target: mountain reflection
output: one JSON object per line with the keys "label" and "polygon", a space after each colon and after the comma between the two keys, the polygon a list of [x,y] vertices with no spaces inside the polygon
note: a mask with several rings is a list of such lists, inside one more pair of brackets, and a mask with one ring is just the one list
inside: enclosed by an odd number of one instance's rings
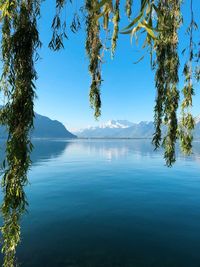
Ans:
{"label": "mountain reflection", "polygon": [[[68,146],[67,144],[62,157],[66,157],[72,154],[80,155],[95,156],[97,155],[108,160],[118,159],[121,158],[125,158],[131,155],[135,157],[140,158],[144,156],[151,158],[158,157],[163,158],[163,149],[161,148],[156,151],[153,146],[150,139],[106,139],[102,139],[98,140],[92,139],[86,140],[75,140],[69,141]],[[191,156],[184,156],[180,150],[178,143],[176,149],[176,153],[177,159],[182,158],[180,159],[200,161],[200,141],[196,140],[193,143],[193,152]]]}
{"label": "mountain reflection", "polygon": [[[34,139],[33,142],[34,148],[31,157],[33,164],[37,164],[40,162],[51,160],[63,160],[65,161],[74,155],[76,157],[83,155],[90,157],[97,156],[107,160],[112,160],[121,158],[125,158],[130,155],[139,158],[144,156],[150,158],[159,157],[163,157],[163,153],[162,149],[155,151],[150,139],[112,139],[108,140],[104,139],[98,140],[93,139],[89,140],[50,140]],[[176,151],[177,159],[180,158],[187,160],[194,160],[200,162],[200,141],[193,141],[193,154],[189,157],[184,157],[181,152],[178,146]],[[1,140],[0,143],[0,161],[2,161],[4,157],[5,153],[5,141]]]}
{"label": "mountain reflection", "polygon": [[64,140],[65,141],[59,140],[36,140],[36,138],[33,142],[34,148],[31,155],[31,159],[33,163],[36,163],[40,161],[44,161],[52,159],[59,158],[65,150],[70,143],[70,140],[69,142]]}
{"label": "mountain reflection", "polygon": [[70,145],[66,147],[65,154],[66,155],[75,151],[76,151],[81,154],[85,154],[89,156],[96,155],[105,158],[109,160],[121,158],[125,157],[130,154],[139,155],[151,156],[155,155],[155,153],[152,145],[151,144],[151,140],[132,140],[118,139],[106,140],[100,139],[102,140],[80,140],[72,141]]}
{"label": "mountain reflection", "polygon": [[[33,143],[34,148],[31,154],[31,159],[33,164],[35,164],[41,161],[44,161],[57,158],[62,154],[70,143],[68,141],[64,140],[49,140],[35,139],[34,138]],[[5,140],[1,140],[0,143],[0,161],[2,161],[5,155]]]}

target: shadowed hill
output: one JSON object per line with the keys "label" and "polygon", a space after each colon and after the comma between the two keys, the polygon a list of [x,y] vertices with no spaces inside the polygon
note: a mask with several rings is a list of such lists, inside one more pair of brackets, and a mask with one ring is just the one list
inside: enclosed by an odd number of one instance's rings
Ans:
{"label": "shadowed hill", "polygon": [[[76,138],[76,135],[75,135],[68,131],[62,123],[56,120],[52,120],[49,118],[45,116],[40,115],[36,113],[35,112],[34,125],[34,129],[31,134],[32,137],[35,138]],[[0,138],[6,138],[7,134],[6,132],[6,128],[4,126],[0,126]]]}

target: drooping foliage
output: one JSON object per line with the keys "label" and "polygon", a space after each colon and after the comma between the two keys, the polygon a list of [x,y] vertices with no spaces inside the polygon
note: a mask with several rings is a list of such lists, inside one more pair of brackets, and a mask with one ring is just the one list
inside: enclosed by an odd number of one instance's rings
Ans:
{"label": "drooping foliage", "polygon": [[92,107],[94,107],[95,111],[94,115],[97,119],[99,117],[101,113],[100,109],[101,107],[100,88],[102,80],[101,77],[101,53],[102,45],[100,37],[100,27],[99,22],[97,18],[100,12],[99,13],[98,1],[96,0],[91,0],[93,1],[88,0],[87,2],[86,0],[86,9],[87,13],[86,22],[86,30],[87,34],[86,45],[86,50],[89,60],[89,71],[91,75],[91,80],[92,78],[90,89],[90,102]]}
{"label": "drooping foliage", "polygon": [[[158,34],[157,38],[155,42],[156,58],[156,74],[155,78],[157,90],[157,96],[155,110],[155,125],[157,130],[155,133],[153,140],[156,148],[159,147],[162,137],[161,128],[163,121],[167,128],[167,133],[163,139],[163,146],[165,150],[164,155],[166,162],[168,166],[175,162],[175,146],[177,138],[178,133],[177,131],[178,127],[177,110],[178,109],[179,93],[177,86],[178,86],[179,77],[178,73],[179,69],[179,59],[177,50],[178,48],[178,29],[180,25],[181,21],[180,12],[180,0],[170,0],[165,3],[161,0],[158,7],[159,11],[157,23],[157,28]],[[166,29],[163,32],[163,27]]]}
{"label": "drooping foliage", "polygon": [[[199,55],[195,46],[196,46],[193,39],[193,31],[197,29],[198,28],[196,23],[194,19],[193,2],[193,0],[191,0],[190,3],[191,18],[189,28],[188,26],[187,32],[189,36],[189,43],[188,47],[184,49],[183,54],[186,52],[188,53],[188,57],[186,62],[184,66],[183,72],[184,78],[185,76],[184,86],[182,90],[183,96],[183,100],[181,104],[182,111],[181,118],[179,125],[179,132],[181,148],[184,153],[189,155],[192,151],[192,143],[193,137],[192,132],[195,126],[195,122],[191,112],[192,103],[192,99],[194,95],[194,77],[195,73],[198,73],[198,68],[199,66],[195,63],[198,63],[199,59]],[[197,65],[196,66],[193,70],[193,65]],[[198,81],[198,77],[196,77],[197,79]]]}
{"label": "drooping foliage", "polygon": [[26,196],[24,190],[24,185],[28,183],[27,172],[30,165],[30,153],[32,149],[32,145],[29,136],[29,131],[33,126],[34,110],[33,112],[35,90],[34,82],[37,78],[34,66],[35,54],[36,48],[40,45],[37,28],[37,17],[39,14],[39,3],[34,1],[3,1],[1,4],[2,15],[1,13],[2,33],[2,56],[3,60],[2,87],[7,98],[7,102],[1,110],[0,118],[2,123],[7,127],[8,135],[6,150],[6,157],[3,166],[4,167],[2,179],[2,184],[4,195],[3,203],[1,209],[4,221],[4,224],[1,230],[4,241],[2,251],[4,254],[4,267],[11,267],[16,265],[15,260],[16,247],[20,240],[20,216],[26,210],[27,204]]}
{"label": "drooping foliage", "polygon": [[52,38],[49,44],[49,48],[50,48],[55,51],[60,50],[58,49],[64,48],[63,41],[69,37],[67,37],[66,26],[66,20],[62,21],[62,11],[66,3],[66,0],[56,0],[56,14],[53,19],[52,24],[53,33]]}
{"label": "drooping foliage", "polygon": [[[153,140],[156,149],[163,145],[164,149],[164,157],[168,166],[172,165],[176,158],[175,149],[176,141],[180,140],[182,151],[189,155],[192,150],[192,134],[194,127],[194,120],[191,111],[195,82],[199,80],[200,75],[199,60],[200,55],[199,48],[193,37],[194,30],[198,27],[195,21],[193,6],[193,0],[189,0],[191,19],[188,28],[188,44],[182,55],[178,54],[179,30],[183,24],[184,18],[181,13],[182,0],[84,0],[79,10],[73,11],[72,5],[75,0],[55,0],[55,15],[52,22],[53,34],[49,44],[49,48],[56,51],[63,48],[65,39],[68,39],[68,31],[77,32],[81,26],[81,21],[85,21],[86,38],[85,47],[89,62],[89,71],[91,78],[89,98],[96,118],[101,115],[101,95],[103,58],[106,51],[110,49],[111,59],[117,51],[117,41],[121,34],[130,34],[131,40],[135,38],[136,44],[140,35],[143,42],[142,49],[150,54],[150,61],[155,73],[155,80],[156,94],[154,114],[155,132]],[[4,197],[1,209],[4,221],[4,225],[1,229],[3,240],[4,267],[12,267],[16,265],[16,249],[20,239],[20,219],[28,204],[24,190],[24,186],[28,183],[27,173],[31,163],[30,156],[32,148],[29,131],[33,128],[35,87],[34,83],[37,77],[35,69],[35,62],[37,58],[37,50],[40,44],[37,22],[40,16],[40,0],[0,0],[1,47],[1,55],[3,68],[1,79],[1,89],[5,97],[5,103],[0,112],[0,123],[6,126],[8,133],[6,148],[6,156],[2,166],[2,184]],[[179,90],[180,56],[184,56],[186,61],[183,72],[185,82],[182,90]],[[120,20],[125,13],[128,19],[128,25],[120,30]],[[72,20],[69,25],[67,16],[62,15],[67,12],[72,12]],[[182,118],[178,119],[178,109],[180,105]],[[140,4],[139,10],[134,9]],[[136,14],[134,18],[131,14]]]}
{"label": "drooping foliage", "polygon": [[120,0],[116,0],[115,3],[114,7],[113,22],[113,31],[112,38],[111,53],[112,59],[114,56],[117,44],[117,42],[119,31],[120,14]]}

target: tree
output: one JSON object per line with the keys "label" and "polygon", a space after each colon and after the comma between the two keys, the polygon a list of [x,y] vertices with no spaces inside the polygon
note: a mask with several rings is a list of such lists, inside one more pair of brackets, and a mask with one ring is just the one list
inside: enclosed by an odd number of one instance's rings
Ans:
{"label": "tree", "polygon": [[[114,57],[119,34],[130,34],[131,38],[138,38],[138,33],[143,34],[143,49],[149,52],[152,66],[155,70],[155,85],[157,92],[155,110],[155,133],[152,141],[156,149],[162,145],[165,149],[164,156],[167,166],[171,166],[175,161],[175,144],[179,138],[182,150],[186,154],[191,154],[192,144],[192,131],[194,127],[194,120],[190,111],[194,89],[193,83],[194,79],[199,80],[200,72],[198,64],[200,57],[197,44],[193,41],[193,31],[198,28],[194,19],[193,0],[190,0],[191,23],[188,27],[188,45],[184,52],[186,56],[186,61],[183,72],[185,77],[185,84],[182,91],[183,99],[181,104],[182,116],[178,123],[177,114],[180,93],[178,89],[179,75],[178,31],[183,23],[183,18],[181,14],[181,0],[140,0],[140,13],[132,20],[133,0],[85,0],[79,13],[74,12],[70,29],[76,33],[81,25],[80,15],[85,18],[87,36],[86,41],[86,50],[89,61],[89,71],[91,76],[90,101],[96,119],[101,115],[101,104],[100,89],[102,82],[101,71],[104,53],[108,50],[107,44],[111,38],[111,56]],[[1,124],[5,125],[8,131],[8,136],[6,148],[6,157],[2,165],[3,171],[2,185],[4,193],[4,200],[1,208],[4,220],[4,224],[1,230],[3,238],[4,267],[15,267],[15,259],[16,249],[20,239],[20,219],[28,204],[24,190],[24,186],[28,183],[27,172],[31,164],[30,155],[32,148],[29,132],[33,128],[35,87],[34,83],[37,78],[37,74],[34,67],[38,57],[38,50],[41,45],[37,25],[40,14],[41,0],[0,0],[1,43],[1,51],[3,67],[1,79],[1,89],[5,95],[6,103],[0,112],[0,118]],[[55,51],[64,48],[64,41],[67,37],[66,30],[66,21],[62,19],[62,11],[69,1],[65,0],[56,0],[56,13],[52,23],[53,34],[49,44],[50,48]],[[123,11],[122,5],[125,6],[126,14],[130,21],[126,28],[119,31],[119,24]],[[161,129],[163,122],[167,128],[167,132],[164,138]],[[102,38],[104,31],[105,39]],[[110,32],[113,32],[110,39]]]}

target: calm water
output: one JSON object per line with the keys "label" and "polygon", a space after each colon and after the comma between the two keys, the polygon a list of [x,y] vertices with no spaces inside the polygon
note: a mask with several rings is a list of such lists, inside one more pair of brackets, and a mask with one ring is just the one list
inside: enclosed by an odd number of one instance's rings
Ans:
{"label": "calm water", "polygon": [[23,239],[18,251],[18,257],[22,267],[152,267],[200,267],[200,143],[196,142],[193,156],[189,158],[184,158],[179,155],[177,162],[173,168],[166,168],[160,152],[154,153],[149,140],[76,140],[74,141],[35,141],[35,150],[32,157],[34,163],[30,172],[30,184],[26,189],[30,205],[28,214],[24,216],[22,229]]}

